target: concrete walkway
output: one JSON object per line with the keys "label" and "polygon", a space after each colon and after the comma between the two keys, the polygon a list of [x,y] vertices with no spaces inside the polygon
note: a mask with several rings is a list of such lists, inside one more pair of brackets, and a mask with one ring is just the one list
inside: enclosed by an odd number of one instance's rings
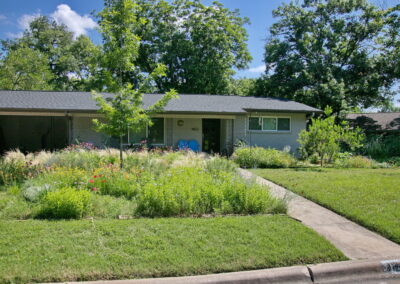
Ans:
{"label": "concrete walkway", "polygon": [[280,198],[284,198],[288,200],[288,215],[300,221],[305,225],[311,228],[323,236],[346,255],[350,259],[354,260],[373,259],[381,259],[400,258],[400,246],[375,233],[370,231],[359,225],[350,221],[343,217],[298,195],[276,184],[257,176],[246,170],[239,169],[240,173],[244,178],[251,179],[255,179],[258,183],[269,187],[272,195]]}

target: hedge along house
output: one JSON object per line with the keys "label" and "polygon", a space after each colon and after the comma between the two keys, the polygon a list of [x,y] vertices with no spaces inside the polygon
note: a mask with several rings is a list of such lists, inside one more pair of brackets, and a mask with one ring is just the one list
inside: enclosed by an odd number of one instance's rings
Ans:
{"label": "hedge along house", "polygon": [[[293,101],[271,98],[231,96],[213,95],[180,95],[178,99],[171,100],[166,107],[163,112],[153,117],[154,123],[153,127],[145,127],[141,133],[127,133],[125,145],[133,145],[145,139],[153,146],[170,146],[175,148],[180,140],[195,140],[199,143],[201,151],[210,152],[231,153],[235,142],[241,140],[252,145],[282,149],[288,146],[294,153],[298,146],[298,135],[301,130],[305,129],[308,116],[321,110]],[[0,151],[18,148],[22,151],[35,151],[43,149],[53,150],[62,148],[76,141],[85,142],[90,142],[99,147],[112,147],[117,146],[117,140],[95,131],[93,127],[92,118],[101,118],[95,102],[89,92],[16,91],[0,91]],[[145,108],[160,99],[161,94],[146,94],[143,99]],[[111,97],[110,93],[104,96]]]}

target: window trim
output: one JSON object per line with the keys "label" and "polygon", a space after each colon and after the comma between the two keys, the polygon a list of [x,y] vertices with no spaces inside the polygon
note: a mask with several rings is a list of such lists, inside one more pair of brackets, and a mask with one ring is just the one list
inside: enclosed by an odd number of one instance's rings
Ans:
{"label": "window trim", "polygon": [[[163,143],[156,143],[150,145],[154,146],[165,146],[166,144],[166,120],[168,120],[164,117],[152,117],[155,118],[162,118],[163,120],[163,125],[164,129],[163,134]],[[123,143],[123,145],[140,145],[140,143],[129,143],[130,140],[130,131],[128,131],[127,137],[127,141],[128,143]],[[148,139],[149,133],[149,126],[147,123],[146,128],[146,139]]]}
{"label": "window trim", "polygon": [[[250,132],[269,133],[290,133],[292,130],[292,123],[291,116],[280,116],[262,115],[258,115],[256,116],[248,116],[248,120],[247,125],[249,133]],[[275,122],[276,128],[275,130],[265,130],[263,129],[264,125],[263,120],[265,118],[275,118],[276,120],[276,124]],[[261,130],[254,130],[250,129],[250,118],[260,118],[262,119],[261,126]],[[289,130],[278,130],[278,119],[281,119],[279,118],[284,118],[289,119]]]}

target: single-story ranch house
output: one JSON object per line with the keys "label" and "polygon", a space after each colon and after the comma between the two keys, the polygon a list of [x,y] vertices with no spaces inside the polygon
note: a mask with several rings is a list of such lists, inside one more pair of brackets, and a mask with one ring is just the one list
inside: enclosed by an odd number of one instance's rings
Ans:
{"label": "single-story ranch house", "polygon": [[[179,140],[195,140],[200,145],[200,151],[230,153],[235,142],[242,140],[249,144],[280,149],[288,147],[294,152],[298,147],[298,133],[305,128],[308,117],[319,110],[303,104],[287,100],[272,98],[230,96],[214,95],[191,95],[181,94],[178,99],[170,100],[163,113],[154,116],[154,124],[151,128],[147,127],[140,133],[127,133],[125,144],[132,145],[146,139],[150,144],[177,147]],[[42,149],[59,149],[76,141],[85,142],[90,142],[99,147],[108,146],[117,146],[116,140],[93,130],[92,118],[101,117],[97,107],[89,92],[24,91],[0,91],[0,151],[19,148],[23,151],[36,151]],[[160,99],[161,94],[146,94],[143,99],[145,107]],[[106,97],[112,95],[104,93]]]}

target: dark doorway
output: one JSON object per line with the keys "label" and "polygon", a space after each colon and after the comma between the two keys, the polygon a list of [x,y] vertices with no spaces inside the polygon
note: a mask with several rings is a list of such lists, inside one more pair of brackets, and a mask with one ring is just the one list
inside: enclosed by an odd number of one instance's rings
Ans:
{"label": "dark doorway", "polygon": [[202,150],[203,152],[212,153],[219,153],[220,151],[220,131],[221,127],[220,123],[220,119],[203,119],[202,122],[202,131],[203,135],[202,146]]}
{"label": "dark doorway", "polygon": [[42,150],[54,150],[63,148],[68,145],[68,120],[66,117],[38,116],[0,116],[0,153],[6,151],[14,149],[19,149],[23,152],[32,152]]}

